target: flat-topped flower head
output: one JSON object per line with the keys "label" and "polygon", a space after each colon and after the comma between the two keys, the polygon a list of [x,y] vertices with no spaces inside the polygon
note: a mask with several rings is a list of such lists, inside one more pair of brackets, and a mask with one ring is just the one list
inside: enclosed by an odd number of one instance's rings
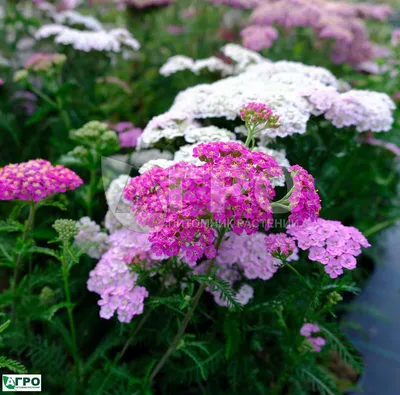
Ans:
{"label": "flat-topped flower head", "polygon": [[0,169],[0,200],[11,200],[15,199],[27,201],[39,201],[48,196],[58,193],[62,193],[68,190],[73,190],[80,186],[83,182],[81,178],[72,171],[60,165],[54,166],[48,161],[41,159],[37,159],[17,164],[10,164]]}
{"label": "flat-topped flower head", "polygon": [[251,102],[245,106],[240,109],[240,115],[242,120],[247,124],[252,127],[263,126],[263,128],[277,128],[280,126],[279,121],[279,116],[273,113],[273,110],[262,103]]}
{"label": "flat-topped flower head", "polygon": [[208,259],[215,255],[213,225],[231,226],[233,232],[240,234],[244,231],[248,234],[256,233],[260,224],[269,229],[272,222],[272,211],[271,202],[276,194],[271,183],[271,178],[282,176],[283,172],[275,159],[264,153],[251,151],[242,144],[235,142],[213,142],[198,144],[193,151],[193,156],[205,163],[201,166],[181,161],[165,169],[157,167],[152,168],[132,180],[125,190],[125,198],[133,203],[131,208],[141,226],[151,226],[150,240],[159,253],[172,256],[182,252],[190,262],[195,262],[204,254]]}
{"label": "flat-topped flower head", "polygon": [[305,250],[309,250],[309,259],[313,261],[317,261],[321,263],[325,266],[325,272],[333,279],[343,274],[343,269],[352,270],[356,268],[357,262],[355,257],[361,254],[361,247],[368,248],[370,245],[367,240],[359,230],[353,227],[348,227],[343,225],[339,222],[326,220],[320,218],[315,221],[306,221],[300,226],[292,226],[288,229],[288,233],[296,240],[300,249]]}
{"label": "flat-topped flower head", "polygon": [[94,269],[90,272],[90,276],[87,284],[88,290],[96,293],[100,295],[100,299],[98,303],[101,307],[99,316],[105,319],[109,319],[116,313],[120,322],[127,323],[131,321],[135,315],[143,314],[144,301],[149,294],[146,288],[137,284],[138,275],[132,269],[132,264],[141,259],[149,265],[157,259],[150,252],[150,244],[147,235],[125,229],[121,229],[110,236],[109,243],[109,250],[104,253]]}

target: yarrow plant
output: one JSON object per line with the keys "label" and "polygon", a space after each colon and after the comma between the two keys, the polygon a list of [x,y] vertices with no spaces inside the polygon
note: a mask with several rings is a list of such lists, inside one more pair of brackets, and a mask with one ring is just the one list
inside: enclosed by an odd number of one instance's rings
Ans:
{"label": "yarrow plant", "polygon": [[[385,19],[388,8],[319,0],[208,0],[191,2],[156,0],[69,0],[53,2],[20,0],[6,3],[0,17],[2,24],[0,92],[3,154],[0,172],[0,201],[6,220],[0,220],[0,270],[2,274],[0,304],[7,325],[9,314],[11,323],[3,339],[11,358],[0,356],[0,367],[18,371],[23,366],[51,377],[46,383],[48,392],[78,393],[83,383],[88,394],[114,393],[117,381],[119,393],[194,393],[338,394],[352,386],[363,364],[341,331],[338,302],[360,292],[359,285],[369,273],[360,252],[372,242],[372,234],[397,220],[393,154],[399,155],[389,132],[397,116],[393,100],[397,78],[398,31],[392,32],[391,52],[370,42],[365,19]],[[357,74],[377,57],[382,58],[378,68],[386,74],[373,77]],[[339,64],[332,75],[328,53]],[[336,370],[345,364],[352,377]],[[390,30],[380,29],[379,40]],[[371,200],[371,189],[381,198]],[[266,49],[269,59],[257,53]],[[357,177],[347,177],[349,167]]]}

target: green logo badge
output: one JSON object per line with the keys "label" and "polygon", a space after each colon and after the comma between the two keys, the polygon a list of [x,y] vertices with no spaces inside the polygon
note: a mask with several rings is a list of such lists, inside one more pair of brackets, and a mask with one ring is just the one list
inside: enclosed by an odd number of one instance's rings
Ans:
{"label": "green logo badge", "polygon": [[15,384],[14,380],[10,377],[5,375],[3,375],[3,381],[4,385],[6,388],[11,390],[15,389]]}

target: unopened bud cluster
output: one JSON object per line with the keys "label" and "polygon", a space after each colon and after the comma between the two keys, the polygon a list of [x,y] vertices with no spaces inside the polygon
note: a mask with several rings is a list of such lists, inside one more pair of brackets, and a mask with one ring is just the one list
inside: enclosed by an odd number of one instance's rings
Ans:
{"label": "unopened bud cluster", "polygon": [[279,121],[279,116],[274,114],[272,109],[268,107],[265,104],[252,102],[241,108],[240,113],[241,119],[248,124],[255,127],[255,126],[264,125],[265,128],[277,128],[280,126]]}
{"label": "unopened bud cluster", "polygon": [[64,242],[66,242],[74,238],[78,232],[78,229],[74,220],[68,219],[59,219],[54,222],[53,227],[59,235],[59,239]]}
{"label": "unopened bud cluster", "polygon": [[[118,138],[116,132],[111,130],[107,124],[97,121],[91,121],[86,124],[81,128],[77,130],[71,131],[71,138],[76,141],[85,146],[92,147],[94,148],[102,154],[110,153],[114,151],[119,148],[118,142]],[[75,148],[76,149],[69,154],[76,154],[79,156],[86,154],[84,153],[85,147],[80,146]]]}

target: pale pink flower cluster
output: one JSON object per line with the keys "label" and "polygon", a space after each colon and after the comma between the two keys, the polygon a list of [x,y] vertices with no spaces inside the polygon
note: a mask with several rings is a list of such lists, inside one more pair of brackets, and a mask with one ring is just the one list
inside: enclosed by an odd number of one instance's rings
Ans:
{"label": "pale pink flower cluster", "polygon": [[317,261],[321,263],[325,266],[325,272],[333,279],[343,274],[343,269],[351,270],[356,268],[357,262],[355,257],[361,254],[361,247],[365,248],[370,246],[367,240],[359,230],[353,227],[348,227],[343,225],[338,221],[325,220],[320,218],[315,221],[305,221],[301,226],[290,226],[287,232],[296,240],[299,248],[303,250],[309,250],[309,259],[313,261]]}
{"label": "pale pink flower cluster", "polygon": [[[382,22],[391,12],[391,8],[385,5],[355,4],[323,0],[266,0],[249,2],[244,6],[254,10],[251,19],[252,27],[270,27],[275,25],[283,27],[287,30],[300,27],[310,27],[316,36],[315,40],[320,39],[334,40],[331,58],[336,63],[342,63],[346,62],[354,66],[372,59],[374,55],[374,44],[370,41],[364,19],[376,19]],[[245,33],[243,42],[245,47],[250,44],[249,48],[254,48],[254,41],[247,38]],[[243,6],[229,1],[221,1],[221,3],[229,3],[234,6]]]}
{"label": "pale pink flower cluster", "polygon": [[21,163],[8,165],[0,169],[0,200],[11,200],[15,199],[27,201],[38,201],[43,199],[48,196],[58,193],[62,193],[68,190],[74,190],[83,183],[82,179],[71,170],[61,165],[54,166],[49,162],[43,159],[37,159]]}
{"label": "pale pink flower cluster", "polygon": [[241,35],[243,39],[243,46],[251,50],[255,51],[259,51],[270,48],[275,40],[278,38],[278,31],[274,27],[270,26],[249,26],[241,31]]}
{"label": "pale pink flower cluster", "polygon": [[110,245],[109,249],[101,258],[94,269],[90,273],[90,277],[87,283],[89,291],[99,293],[101,300],[97,303],[101,306],[100,313],[101,318],[110,319],[116,312],[120,322],[126,323],[130,322],[134,316],[142,314],[144,309],[144,301],[148,295],[146,288],[136,284],[138,276],[134,271],[136,264],[143,262],[148,265],[157,259],[151,252],[147,234],[139,233],[125,229],[121,229],[110,236],[108,241]]}
{"label": "pale pink flower cluster", "polygon": [[120,148],[132,148],[136,147],[138,139],[143,132],[141,128],[136,127],[130,122],[121,122],[113,126],[113,128],[118,134]]}
{"label": "pale pink flower cluster", "polygon": [[392,32],[391,40],[391,44],[394,46],[398,46],[400,43],[400,29],[397,29]]}
{"label": "pale pink flower cluster", "polygon": [[305,324],[304,324],[300,330],[300,334],[308,339],[309,341],[313,346],[313,351],[316,352],[320,352],[323,346],[325,346],[326,342],[324,338],[320,337],[313,337],[313,334],[321,332],[321,330],[319,326],[315,324],[307,323]]}

